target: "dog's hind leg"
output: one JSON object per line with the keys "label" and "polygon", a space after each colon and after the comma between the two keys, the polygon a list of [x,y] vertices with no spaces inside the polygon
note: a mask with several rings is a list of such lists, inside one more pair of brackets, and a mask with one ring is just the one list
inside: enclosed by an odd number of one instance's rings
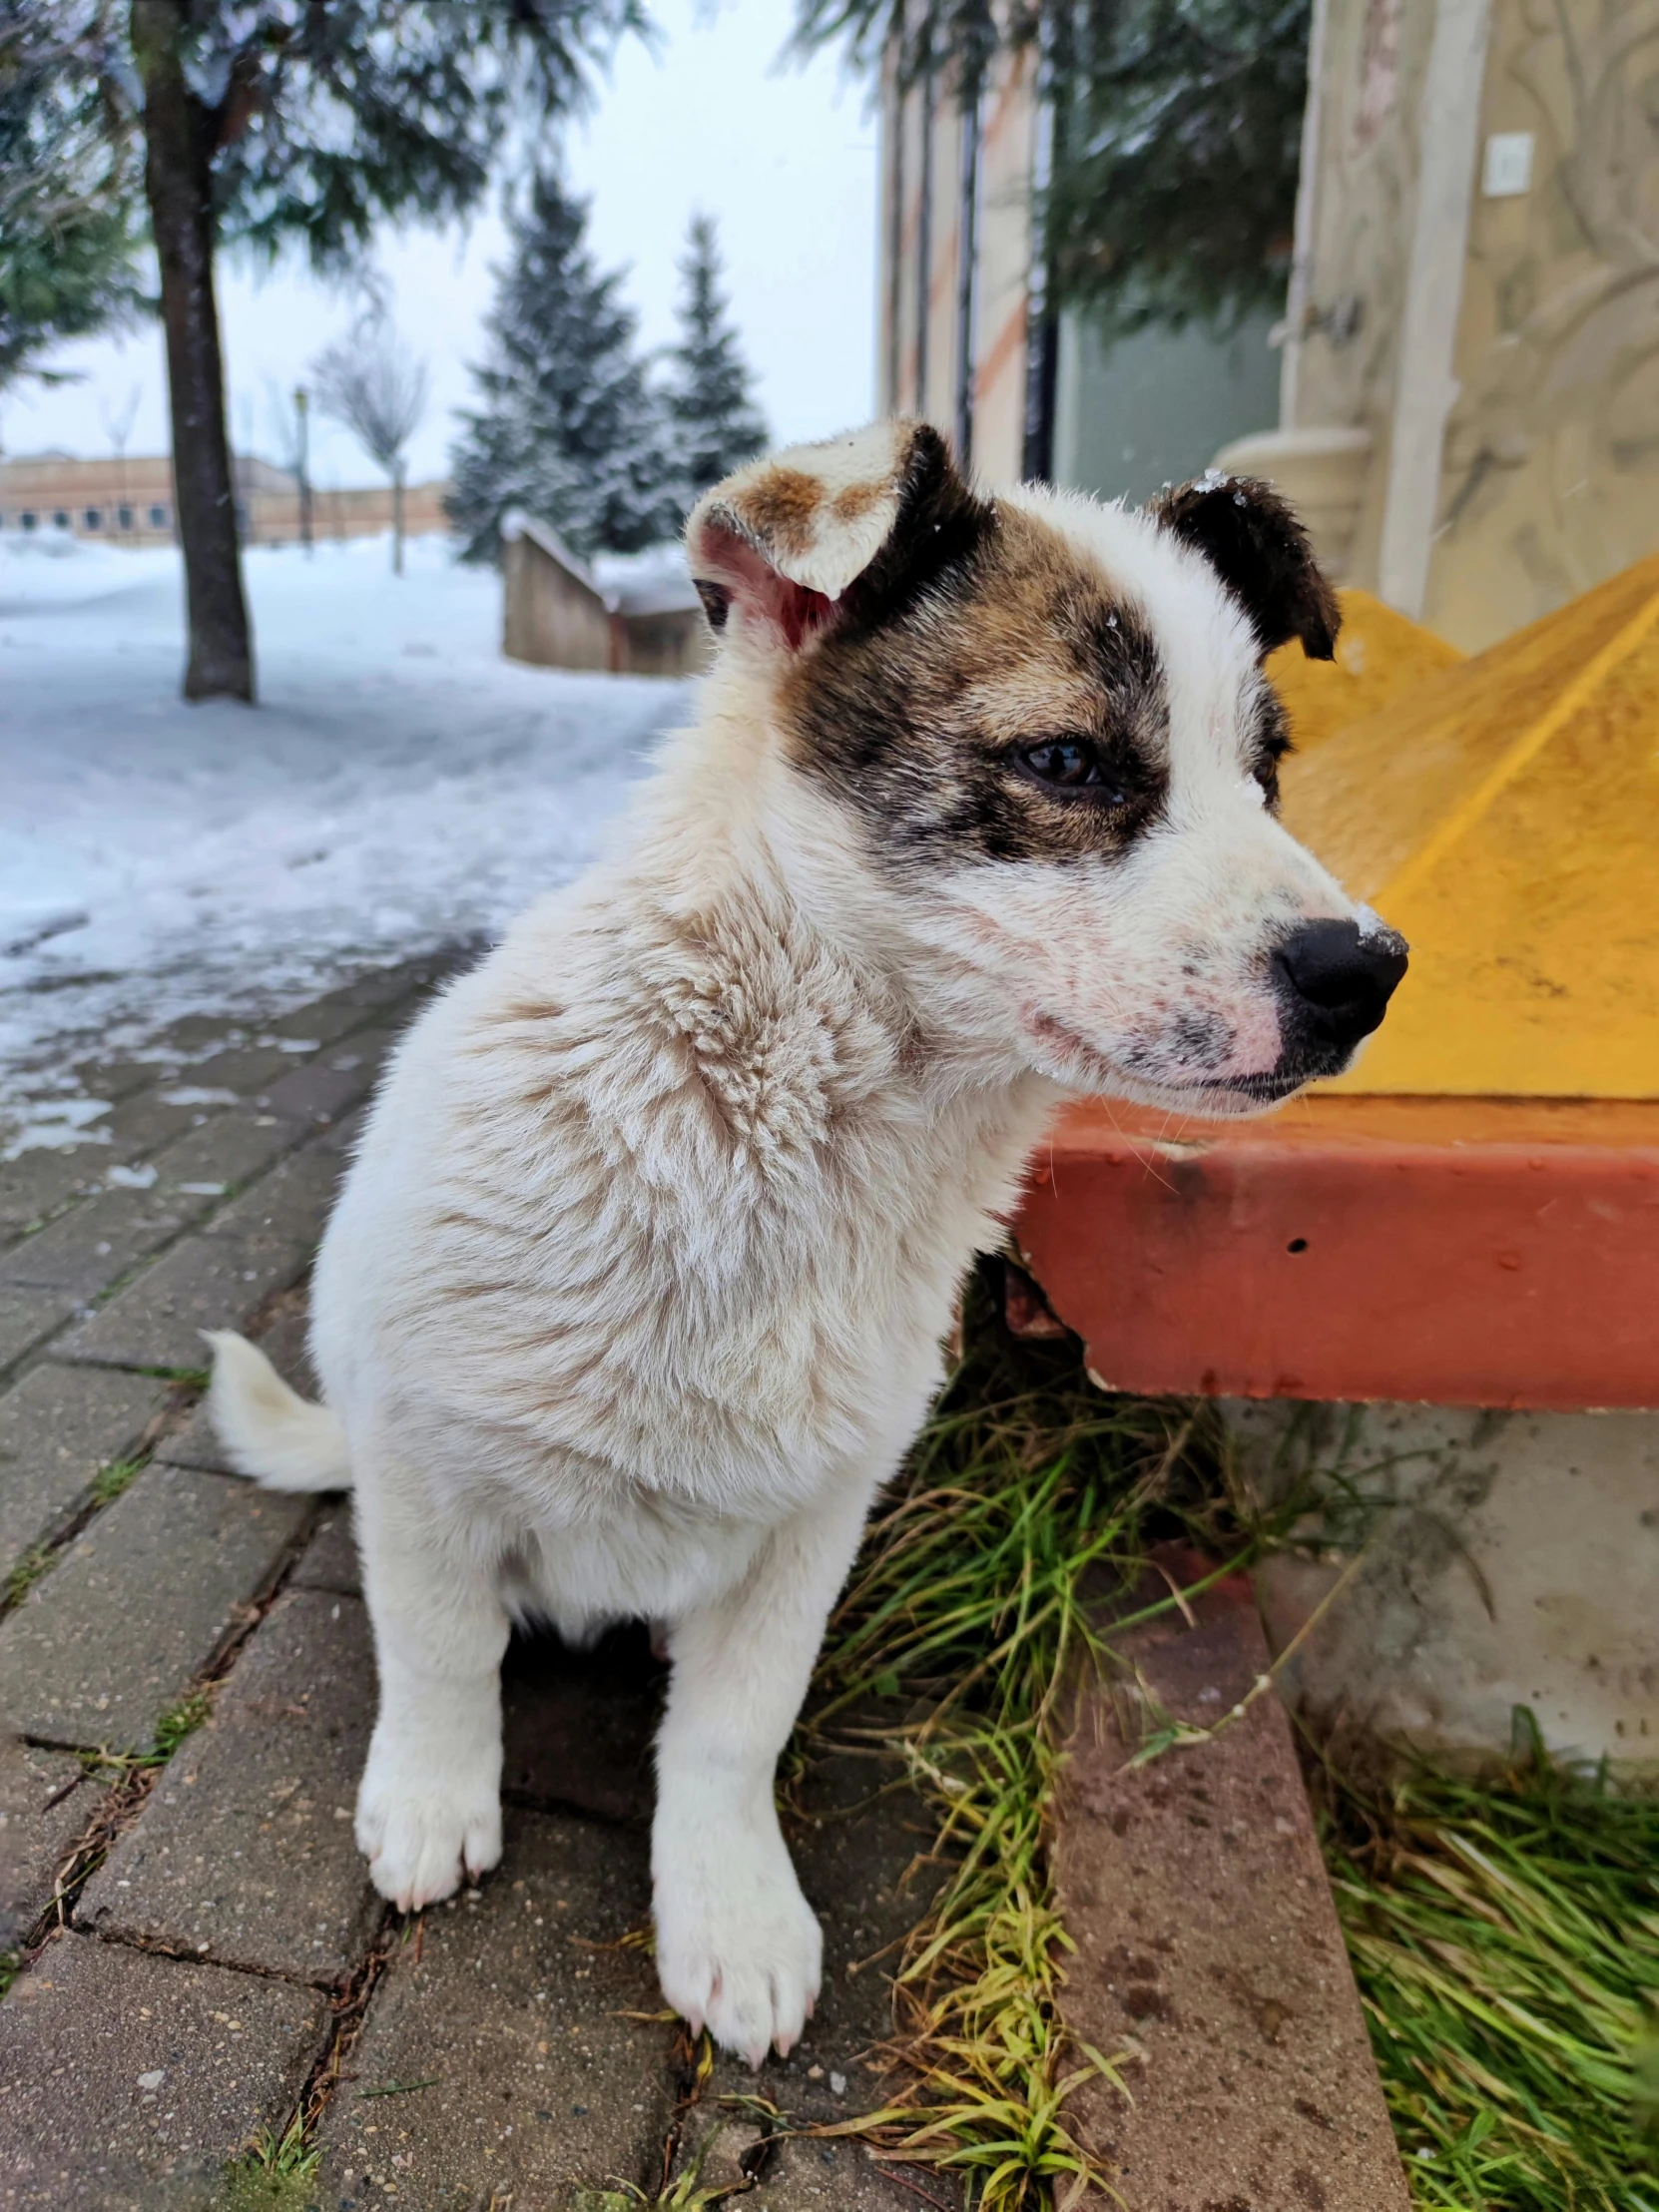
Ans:
{"label": "dog's hind leg", "polygon": [[658,1796],[652,1851],[658,1969],[665,1996],[696,2028],[706,2024],[718,2042],[759,2064],[773,2043],[785,2055],[799,2038],[820,1989],[822,1929],[802,1894],[777,1820],[775,1768],[805,1695],[829,1614],[852,1560],[876,1477],[850,1473],[836,1494],[774,1530],[736,1588],[677,1619],[669,1635],[674,1670],[658,1750]]}
{"label": "dog's hind leg", "polygon": [[374,1461],[358,1468],[357,1514],[380,1685],[379,1711],[357,1800],[356,1836],[377,1890],[407,1912],[452,1894],[465,1874],[476,1878],[500,1860],[501,1709],[499,1672],[510,1626],[494,1573],[450,1535],[406,1472]]}

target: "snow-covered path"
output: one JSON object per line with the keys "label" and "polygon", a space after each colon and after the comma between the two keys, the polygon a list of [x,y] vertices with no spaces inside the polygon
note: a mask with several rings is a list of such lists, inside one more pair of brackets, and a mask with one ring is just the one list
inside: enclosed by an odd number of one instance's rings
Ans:
{"label": "snow-covered path", "polygon": [[391,577],[384,540],[249,553],[262,706],[185,706],[177,696],[182,660],[181,578],[176,554],[81,546],[63,553],[0,540],[0,1148],[45,1140],[66,1121],[67,1067],[89,1047],[141,1050],[168,1021],[202,1010],[257,1020],[316,993],[348,971],[501,922],[580,865],[646,760],[652,739],[685,710],[684,686],[525,669],[500,658],[498,577],[455,566],[441,540],[412,542],[407,576]]}

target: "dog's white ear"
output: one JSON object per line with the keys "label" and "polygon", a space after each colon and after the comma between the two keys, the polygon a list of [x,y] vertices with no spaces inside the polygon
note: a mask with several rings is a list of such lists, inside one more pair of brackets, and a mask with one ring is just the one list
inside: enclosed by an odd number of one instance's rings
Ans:
{"label": "dog's white ear", "polygon": [[714,629],[724,629],[735,612],[743,627],[795,653],[844,615],[856,586],[892,588],[916,553],[927,555],[950,523],[954,543],[967,516],[987,513],[957,473],[940,434],[928,424],[895,418],[831,439],[758,458],[703,495],[687,522],[690,571]]}

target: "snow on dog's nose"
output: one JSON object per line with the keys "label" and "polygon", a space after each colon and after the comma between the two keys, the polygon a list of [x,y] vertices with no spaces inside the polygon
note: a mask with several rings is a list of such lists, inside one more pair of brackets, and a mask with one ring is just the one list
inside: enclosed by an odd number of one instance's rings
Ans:
{"label": "snow on dog's nose", "polygon": [[1381,1024],[1390,997],[1407,969],[1407,948],[1403,939],[1390,929],[1364,932],[1356,921],[1329,918],[1303,923],[1275,949],[1272,960],[1289,1045],[1313,1058],[1327,1051],[1340,1063]]}

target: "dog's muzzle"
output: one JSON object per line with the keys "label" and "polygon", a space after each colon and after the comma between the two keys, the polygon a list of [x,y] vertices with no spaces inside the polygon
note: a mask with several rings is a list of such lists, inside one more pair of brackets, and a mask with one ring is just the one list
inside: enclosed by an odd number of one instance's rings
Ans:
{"label": "dog's muzzle", "polygon": [[1285,1060],[1304,1062],[1319,1072],[1335,1072],[1345,1065],[1356,1047],[1382,1023],[1390,997],[1407,970],[1408,949],[1404,939],[1391,930],[1377,928],[1364,932],[1355,921],[1327,918],[1301,924],[1275,948],[1270,964],[1281,1007]]}

